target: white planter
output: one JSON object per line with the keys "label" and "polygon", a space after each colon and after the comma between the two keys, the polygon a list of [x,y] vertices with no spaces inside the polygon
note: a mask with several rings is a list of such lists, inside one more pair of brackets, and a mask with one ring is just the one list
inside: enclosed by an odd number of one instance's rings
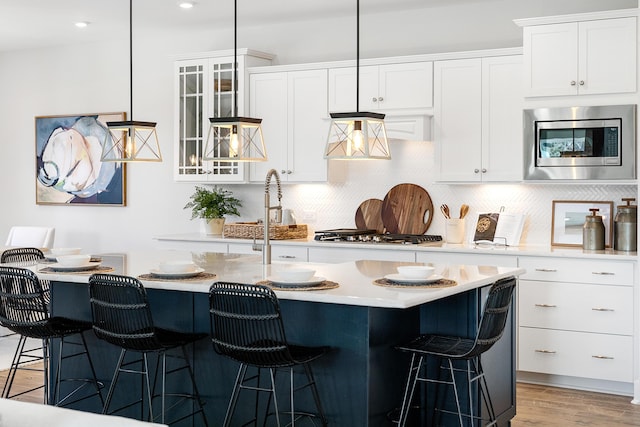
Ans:
{"label": "white planter", "polygon": [[216,218],[209,220],[203,218],[203,226],[205,234],[210,235],[222,235],[224,226],[225,218]]}

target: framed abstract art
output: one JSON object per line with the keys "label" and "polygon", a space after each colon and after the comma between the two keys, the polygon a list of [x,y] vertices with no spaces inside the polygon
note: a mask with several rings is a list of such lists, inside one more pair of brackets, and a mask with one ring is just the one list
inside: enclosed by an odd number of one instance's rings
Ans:
{"label": "framed abstract art", "polygon": [[106,122],[113,121],[121,121],[126,119],[126,112],[107,113],[35,117],[36,163],[36,203],[40,205],[81,205],[126,206],[125,164],[118,162],[101,162],[102,147],[107,137],[111,137],[107,129]]}

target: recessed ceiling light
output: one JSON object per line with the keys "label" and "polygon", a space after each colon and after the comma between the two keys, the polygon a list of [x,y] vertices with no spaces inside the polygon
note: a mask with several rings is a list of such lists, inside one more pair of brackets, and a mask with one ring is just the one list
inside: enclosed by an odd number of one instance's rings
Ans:
{"label": "recessed ceiling light", "polygon": [[186,9],[190,9],[194,7],[196,3],[194,2],[189,1],[185,1],[183,2],[179,2],[178,4],[180,8]]}
{"label": "recessed ceiling light", "polygon": [[86,28],[89,24],[90,23],[85,21],[75,22],[75,26],[79,28]]}

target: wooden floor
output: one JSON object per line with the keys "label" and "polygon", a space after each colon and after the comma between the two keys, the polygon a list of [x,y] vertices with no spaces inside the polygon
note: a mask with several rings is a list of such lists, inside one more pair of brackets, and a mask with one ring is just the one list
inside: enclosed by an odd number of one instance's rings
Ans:
{"label": "wooden floor", "polygon": [[[599,426],[603,427],[626,426],[640,426],[640,405],[634,405],[630,403],[630,397],[601,394],[519,383],[517,387],[517,415],[512,422],[512,427],[542,426],[546,427]],[[27,389],[42,383],[42,374],[38,372],[19,372],[13,390]],[[35,392],[21,396],[15,399],[32,402],[42,403],[42,389]],[[8,371],[0,371],[0,384],[3,384]]]}

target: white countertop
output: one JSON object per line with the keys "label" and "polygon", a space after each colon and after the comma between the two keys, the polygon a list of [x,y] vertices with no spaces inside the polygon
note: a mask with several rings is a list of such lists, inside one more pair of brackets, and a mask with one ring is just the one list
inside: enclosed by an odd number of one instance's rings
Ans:
{"label": "white countertop", "polygon": [[[158,268],[159,262],[173,260],[192,260],[207,272],[217,274],[215,278],[199,281],[168,281],[142,280],[143,285],[150,289],[159,289],[207,293],[211,284],[215,281],[225,281],[245,283],[254,283],[276,275],[279,270],[294,266],[299,267],[303,265],[316,269],[316,275],[339,284],[338,288],[312,291],[276,290],[277,298],[315,302],[390,308],[408,308],[476,288],[490,284],[501,278],[524,273],[525,269],[504,267],[468,265],[445,265],[435,264],[437,274],[456,281],[457,285],[452,287],[427,289],[423,288],[400,288],[384,287],[373,284],[374,280],[396,272],[396,266],[410,263],[384,261],[357,261],[338,264],[287,263],[275,262],[269,265],[262,265],[261,255],[218,254],[220,253],[176,251],[149,251],[112,254],[94,254],[103,258],[102,265],[114,267],[114,274],[123,274],[136,277]],[[42,279],[77,283],[87,283],[90,273],[46,273],[38,272],[48,264],[41,264],[33,268]]]}
{"label": "white countertop", "polygon": [[[309,246],[363,249],[433,252],[481,253],[486,254],[518,256],[539,256],[558,257],[626,260],[637,261],[637,252],[625,252],[615,251],[611,248],[601,251],[586,251],[579,247],[565,247],[545,245],[524,245],[503,247],[481,246],[475,246],[471,244],[449,244],[442,242],[414,244],[367,243],[347,242],[319,242],[312,239],[293,239],[289,240],[271,240],[271,245],[292,246]],[[161,235],[153,237],[159,241],[174,241],[224,243],[231,244],[244,244],[249,245],[254,242],[250,239],[226,238],[219,236],[212,236],[199,233],[185,233],[183,234]],[[263,240],[257,240],[259,244]]]}

